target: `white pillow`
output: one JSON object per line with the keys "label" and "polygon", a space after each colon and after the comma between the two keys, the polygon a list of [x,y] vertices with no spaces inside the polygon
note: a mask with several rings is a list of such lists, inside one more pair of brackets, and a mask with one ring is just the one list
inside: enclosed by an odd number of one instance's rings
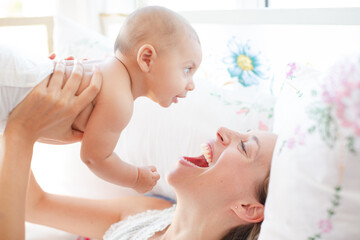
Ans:
{"label": "white pillow", "polygon": [[[298,65],[296,64],[293,72],[288,75],[293,77],[289,84],[284,84],[283,92],[277,102],[275,110],[274,131],[279,134],[274,153],[270,177],[269,192],[265,209],[265,219],[263,223],[260,236],[260,240],[303,239],[309,240],[322,239],[360,239],[360,134],[360,56],[353,56],[339,61],[322,76],[312,69],[301,67],[302,71],[296,71]],[[315,80],[320,78],[325,81]]]}

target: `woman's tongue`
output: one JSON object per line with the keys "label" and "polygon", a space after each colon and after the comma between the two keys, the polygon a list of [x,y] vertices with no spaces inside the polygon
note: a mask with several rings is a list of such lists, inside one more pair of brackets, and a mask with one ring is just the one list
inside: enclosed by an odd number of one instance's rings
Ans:
{"label": "woman's tongue", "polygon": [[200,167],[209,167],[209,165],[204,156],[205,155],[202,155],[198,157],[184,157],[184,159]]}

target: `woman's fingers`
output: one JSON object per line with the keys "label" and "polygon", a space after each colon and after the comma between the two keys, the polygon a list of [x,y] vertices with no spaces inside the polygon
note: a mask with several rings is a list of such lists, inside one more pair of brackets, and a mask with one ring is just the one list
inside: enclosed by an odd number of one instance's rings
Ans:
{"label": "woman's fingers", "polygon": [[83,110],[97,95],[99,93],[102,83],[102,75],[96,65],[94,65],[94,68],[92,77],[89,86],[79,95],[77,100],[76,101],[76,106],[79,111]]}
{"label": "woman's fingers", "polygon": [[73,56],[69,56],[64,59],[66,60],[75,60],[75,57]]}
{"label": "woman's fingers", "polygon": [[31,137],[34,141],[39,138],[53,140],[59,143],[69,143],[81,140],[83,133],[72,129],[72,125],[78,114],[86,108],[96,97],[100,90],[102,82],[102,74],[95,68],[90,84],[79,96],[75,95],[81,84],[84,69],[82,64],[75,64],[73,71],[70,77],[63,87],[65,72],[65,64],[63,60],[56,64],[54,72],[49,80],[46,79],[36,86],[30,93],[12,112],[9,117],[7,124],[8,129],[12,127],[19,129],[20,125],[23,133]]}
{"label": "woman's fingers", "polygon": [[69,95],[72,96],[77,92],[81,83],[84,71],[82,64],[77,61],[73,62],[75,63],[71,74],[64,87],[63,88],[64,92]]}
{"label": "woman's fingers", "polygon": [[55,68],[53,74],[53,76],[49,79],[48,88],[49,91],[57,92],[60,88],[61,89],[64,79],[65,67],[64,61],[59,61],[61,62],[56,63]]}
{"label": "woman's fingers", "polygon": [[56,58],[56,54],[55,53],[51,53],[48,57],[50,60],[54,60]]}

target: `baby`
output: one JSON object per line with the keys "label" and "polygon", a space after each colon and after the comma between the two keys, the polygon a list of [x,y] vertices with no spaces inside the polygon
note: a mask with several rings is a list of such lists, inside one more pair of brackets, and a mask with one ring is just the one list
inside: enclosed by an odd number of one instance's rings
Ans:
{"label": "baby", "polygon": [[[119,185],[132,188],[141,193],[147,192],[153,188],[159,178],[155,167],[136,167],[123,161],[113,152],[122,131],[128,123],[132,115],[134,100],[141,96],[148,97],[163,107],[168,107],[173,103],[177,103],[179,98],[185,98],[188,91],[194,90],[193,76],[202,61],[202,54],[199,39],[195,31],[185,19],[178,14],[165,8],[152,6],[139,9],[127,17],[120,31],[115,43],[115,55],[96,64],[103,76],[102,88],[93,103],[83,110],[73,123],[73,129],[83,132],[83,137],[81,147],[81,158],[94,174],[107,181]],[[7,49],[0,49],[0,124],[5,125],[8,114],[29,92],[36,85],[52,73],[53,65],[51,61],[36,64],[17,55]],[[80,93],[89,83],[91,75],[86,72],[79,89]],[[92,61],[82,63],[85,70],[93,65]],[[58,139],[42,139],[42,141],[54,143]]]}

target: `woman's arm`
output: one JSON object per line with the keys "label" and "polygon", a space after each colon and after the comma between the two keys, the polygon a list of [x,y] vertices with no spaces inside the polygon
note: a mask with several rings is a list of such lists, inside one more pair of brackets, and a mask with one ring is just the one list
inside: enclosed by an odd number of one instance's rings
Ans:
{"label": "woman's arm", "polygon": [[102,239],[103,235],[110,225],[123,219],[130,215],[145,211],[149,209],[163,209],[171,206],[172,204],[164,200],[155,198],[139,196],[131,196],[114,199],[100,200],[96,200],[63,196],[46,193],[40,187],[31,173],[28,189],[26,211],[26,220],[30,222],[40,224],[59,229],[79,235],[97,239]]}
{"label": "woman's arm", "polygon": [[24,136],[22,131],[20,129],[7,129],[1,140],[0,155],[1,153],[0,162],[0,234],[2,239],[24,239],[24,201],[26,194],[26,184],[30,167],[30,165],[34,141]]}
{"label": "woman's arm", "polygon": [[72,122],[84,107],[94,99],[99,91],[101,84],[101,76],[98,71],[95,71],[91,84],[81,95],[74,96],[81,82],[82,72],[74,69],[74,73],[63,87],[62,87],[65,65],[61,62],[56,65],[53,76],[44,80],[38,85],[33,90],[12,112],[9,117],[7,123],[1,142],[0,149],[0,235],[2,239],[24,239],[25,203],[26,190],[28,181],[33,148],[35,141],[40,137],[44,137],[53,136],[71,141],[77,141],[82,138],[82,134],[72,130],[71,126]]}

